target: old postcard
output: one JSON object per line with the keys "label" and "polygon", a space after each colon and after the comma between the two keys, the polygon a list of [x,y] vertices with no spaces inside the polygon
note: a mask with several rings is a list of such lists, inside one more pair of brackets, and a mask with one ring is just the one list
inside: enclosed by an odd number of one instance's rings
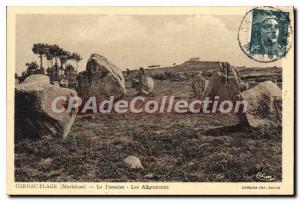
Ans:
{"label": "old postcard", "polygon": [[18,7],[7,7],[7,193],[11,195],[294,195],[294,7],[255,7]]}

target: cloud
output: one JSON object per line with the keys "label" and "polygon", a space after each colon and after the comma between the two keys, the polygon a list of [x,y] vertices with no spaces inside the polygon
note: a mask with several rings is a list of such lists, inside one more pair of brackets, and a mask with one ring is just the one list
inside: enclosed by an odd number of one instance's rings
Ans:
{"label": "cloud", "polygon": [[[213,60],[225,58],[230,55],[233,50],[232,43],[238,42],[231,40],[235,37],[218,18],[211,16],[193,16],[185,17],[185,20],[179,22],[171,20],[161,24],[152,29],[151,24],[143,24],[143,20],[139,21],[135,18],[131,16],[106,16],[100,18],[96,21],[77,27],[76,31],[71,32],[72,40],[82,42],[93,43],[92,47],[100,52],[105,53],[121,66],[132,67],[145,66],[153,64],[170,65],[176,61],[180,62],[194,56],[199,56],[205,60]],[[140,18],[163,18],[163,16],[140,16]],[[218,48],[220,55],[215,54]],[[222,48],[226,46],[226,51]]]}
{"label": "cloud", "polygon": [[17,17],[17,72],[24,70],[24,64],[33,58],[31,51],[32,44],[38,42],[55,43],[62,47],[71,51],[77,52],[82,55],[84,59],[81,63],[80,69],[84,71],[86,62],[92,52],[101,54],[123,69],[128,68],[136,68],[155,64],[159,64],[163,66],[171,66],[174,62],[179,63],[183,62],[191,57],[199,56],[201,60],[220,61],[228,61],[235,65],[254,65],[259,66],[259,64],[247,58],[240,49],[237,39],[237,31],[227,29],[226,24],[221,17],[197,15],[187,15],[181,16],[161,15],[157,16],[153,15],[28,15]]}

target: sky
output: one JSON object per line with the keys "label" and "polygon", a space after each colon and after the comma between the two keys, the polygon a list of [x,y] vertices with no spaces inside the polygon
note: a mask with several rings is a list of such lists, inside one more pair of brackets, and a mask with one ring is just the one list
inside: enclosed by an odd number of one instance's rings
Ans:
{"label": "sky", "polygon": [[[276,62],[269,64],[262,63],[254,61],[246,56],[242,51],[239,45],[237,37],[239,26],[242,20],[243,16],[235,15],[230,16],[194,15],[105,15],[43,14],[18,14],[16,24],[16,71],[19,75],[25,68],[25,63],[33,61],[39,62],[39,58],[33,54],[31,48],[34,43],[41,43],[56,44],[69,51],[78,53],[84,58],[79,64],[79,71],[85,70],[86,63],[91,54],[97,53],[105,57],[122,69],[135,69],[152,65],[170,66],[174,63],[180,64],[192,57],[198,57],[202,60],[207,61],[227,61],[236,66],[268,66],[281,65]],[[43,63],[46,64],[45,58]]]}

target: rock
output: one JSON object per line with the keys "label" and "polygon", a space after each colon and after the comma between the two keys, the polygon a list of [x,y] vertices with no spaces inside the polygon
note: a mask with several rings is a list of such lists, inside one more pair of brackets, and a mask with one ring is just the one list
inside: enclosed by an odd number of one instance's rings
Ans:
{"label": "rock", "polygon": [[219,100],[233,100],[234,98],[235,97],[239,95],[240,91],[239,83],[235,77],[228,77],[227,80],[218,72],[215,72],[213,75],[212,79],[210,80],[205,92],[204,93],[204,97],[209,97],[210,99],[214,99],[215,96],[219,96]]}
{"label": "rock", "polygon": [[220,63],[220,71],[215,71],[211,80],[210,80],[205,92],[204,96],[209,98],[213,100],[215,96],[219,96],[219,100],[233,100],[238,96],[241,91],[241,85],[240,87],[241,80],[239,76],[239,74],[236,68],[225,62],[221,62],[223,63]]}
{"label": "rock", "polygon": [[79,73],[78,78],[78,86],[82,88],[80,89],[84,89],[89,87],[90,85],[89,80],[88,73],[87,71],[83,71]]}
{"label": "rock", "polygon": [[115,100],[122,98],[126,93],[125,85],[125,81],[121,70],[109,61],[104,57],[100,55],[96,54],[92,54],[87,63],[86,71],[80,73],[79,77],[78,88],[78,92],[79,96],[84,97],[96,96],[97,101],[107,100],[110,96],[114,96]]}
{"label": "rock", "polygon": [[[119,80],[115,79],[115,77],[112,73],[108,73],[104,78],[100,79],[95,79],[91,82],[88,92],[89,90],[89,94],[92,95],[96,96],[97,100],[103,100],[107,99],[111,96],[114,96],[115,100],[117,100],[121,98],[125,95],[125,88],[121,87]],[[100,88],[101,90],[101,91],[99,90]],[[98,74],[97,72],[96,75]]]}
{"label": "rock", "polygon": [[134,88],[138,90],[140,85],[139,83],[139,79],[137,78],[130,78],[129,83],[129,87],[127,88]]}
{"label": "rock", "polygon": [[192,88],[195,95],[196,96],[200,98],[201,99],[205,98],[204,97],[205,91],[208,85],[209,81],[204,78],[201,74],[196,74],[193,80],[192,81]]}
{"label": "rock", "polygon": [[104,57],[98,54],[92,54],[87,63],[86,71],[91,73],[91,75],[92,75],[97,72],[99,72],[103,74],[102,78],[103,77],[107,74],[110,73],[111,73],[119,79],[119,80],[124,81],[125,81],[122,71],[116,66],[111,62]]}
{"label": "rock", "polygon": [[154,86],[154,81],[151,77],[143,75],[141,80],[142,80],[141,94],[144,95],[148,95],[153,92]]}
{"label": "rock", "polygon": [[249,84],[244,82],[240,82],[240,91],[242,92],[249,89]]}
{"label": "rock", "polygon": [[146,179],[153,179],[155,176],[152,174],[150,173],[146,175],[143,177]]}
{"label": "rock", "polygon": [[76,97],[77,95],[76,91],[69,89],[59,87],[49,84],[47,84],[45,80],[41,82],[41,78],[35,79],[28,77],[26,82],[18,85],[15,89],[15,131],[16,137],[27,137],[36,138],[47,137],[66,138],[72,126],[79,108],[73,108],[69,114],[65,109],[63,113],[58,113],[52,110],[52,102],[56,97],[61,96],[66,97],[66,101],[61,100],[57,105],[57,108],[60,109],[67,107],[68,103],[68,99],[71,97]]}
{"label": "rock", "polygon": [[35,75],[31,75],[26,78],[23,82],[24,84],[27,83],[33,83],[46,84],[50,84],[50,80],[48,76],[47,75],[39,74],[33,74]]}
{"label": "rock", "polygon": [[60,86],[63,87],[68,87],[68,80],[64,79],[61,79],[59,83]]}
{"label": "rock", "polygon": [[123,161],[128,168],[133,169],[143,169],[143,167],[141,163],[140,159],[134,156],[129,156],[125,159],[123,160],[125,161]]}
{"label": "rock", "polygon": [[43,158],[40,160],[39,165],[46,167],[51,165],[53,163],[54,159],[48,157],[48,158],[45,159]]}
{"label": "rock", "polygon": [[58,86],[59,88],[60,85],[58,81],[53,81],[53,85],[56,86]]}
{"label": "rock", "polygon": [[248,111],[245,113],[240,113],[239,116],[241,122],[247,124],[252,127],[257,128],[262,127],[266,125],[270,125],[281,124],[282,106],[282,92],[280,88],[274,83],[270,81],[266,81],[259,84],[252,88],[245,91],[240,94],[240,97],[248,102]]}

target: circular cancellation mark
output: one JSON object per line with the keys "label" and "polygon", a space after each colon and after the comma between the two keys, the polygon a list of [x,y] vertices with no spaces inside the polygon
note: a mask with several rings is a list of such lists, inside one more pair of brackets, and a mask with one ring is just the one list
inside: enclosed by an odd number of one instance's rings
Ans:
{"label": "circular cancellation mark", "polygon": [[282,11],[276,8],[270,7],[257,7],[247,12],[242,21],[239,28],[238,37],[239,44],[244,53],[250,58],[256,61],[262,62],[266,63],[271,62],[278,60],[286,55],[289,50],[291,46],[292,39],[291,35],[292,33],[292,29],[290,21],[290,13]]}

